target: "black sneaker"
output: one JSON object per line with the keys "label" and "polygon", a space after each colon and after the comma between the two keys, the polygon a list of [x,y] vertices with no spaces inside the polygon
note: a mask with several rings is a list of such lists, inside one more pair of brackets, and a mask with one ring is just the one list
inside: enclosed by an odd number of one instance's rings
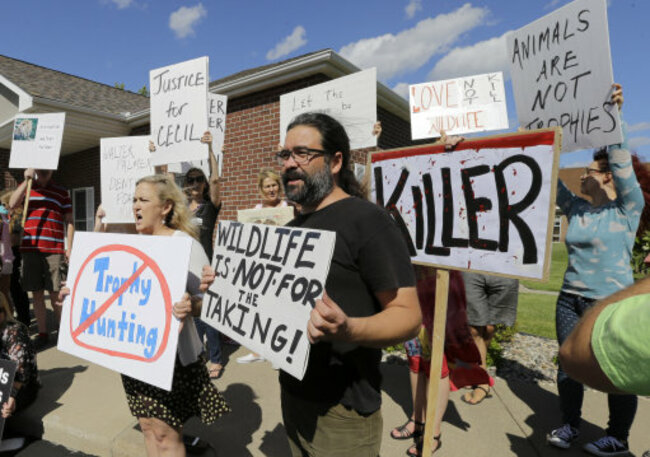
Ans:
{"label": "black sneaker", "polygon": [[600,457],[615,456],[623,456],[630,455],[627,442],[623,441],[611,436],[606,436],[587,444],[582,448],[587,452]]}
{"label": "black sneaker", "polygon": [[546,439],[548,444],[558,447],[562,449],[568,449],[573,441],[579,436],[579,430],[575,428],[568,424],[564,424],[547,435]]}

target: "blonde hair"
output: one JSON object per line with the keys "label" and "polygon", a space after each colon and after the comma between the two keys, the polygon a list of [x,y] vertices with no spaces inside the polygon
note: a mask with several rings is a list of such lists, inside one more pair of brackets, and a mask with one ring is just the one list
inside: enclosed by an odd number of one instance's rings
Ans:
{"label": "blonde hair", "polygon": [[267,178],[271,178],[278,184],[279,190],[278,198],[281,199],[281,195],[283,194],[283,190],[282,179],[278,173],[271,169],[261,169],[258,175],[258,187],[262,198],[266,198],[263,192],[263,183]]}
{"label": "blonde hair", "polygon": [[162,202],[170,202],[173,206],[163,222],[166,226],[173,229],[182,231],[198,240],[198,230],[195,224],[191,222],[190,213],[185,196],[181,190],[176,184],[173,179],[167,175],[158,174],[141,178],[136,182],[136,186],[142,183],[152,184],[156,187],[158,199]]}
{"label": "blonde hair", "polygon": [[7,208],[9,205],[9,201],[13,191],[12,189],[7,189],[9,190],[6,190],[0,194],[0,203],[4,204]]}

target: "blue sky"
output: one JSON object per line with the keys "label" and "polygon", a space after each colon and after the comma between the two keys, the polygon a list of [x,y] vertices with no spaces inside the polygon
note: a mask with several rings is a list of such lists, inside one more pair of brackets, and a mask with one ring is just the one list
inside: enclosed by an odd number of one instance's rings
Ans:
{"label": "blue sky", "polygon": [[[448,0],[331,0],[327,2],[283,0],[218,0],[65,0],[61,2],[21,0],[11,14],[6,7],[0,18],[1,35],[0,53],[15,58],[108,84],[123,82],[128,90],[137,90],[147,83],[150,69],[205,55],[210,56],[210,78],[217,79],[239,71],[325,48],[332,48],[362,68],[377,66],[380,81],[404,95],[408,84],[507,69],[505,53],[501,52],[504,33],[517,29],[565,4],[567,0],[506,1],[502,0],[464,2]],[[650,160],[650,114],[647,82],[650,66],[647,45],[650,41],[650,3],[646,0],[608,0],[609,29],[615,79],[624,85],[625,96],[624,117],[630,127],[630,137],[632,148]],[[562,155],[561,166],[581,165],[589,161],[590,154],[584,151]],[[510,120],[517,119],[511,88],[508,81],[506,87]]]}

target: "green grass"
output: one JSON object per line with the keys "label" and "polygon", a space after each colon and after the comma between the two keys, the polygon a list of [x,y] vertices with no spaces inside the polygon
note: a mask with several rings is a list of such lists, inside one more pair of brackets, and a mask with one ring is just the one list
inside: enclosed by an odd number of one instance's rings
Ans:
{"label": "green grass", "polygon": [[555,324],[555,308],[557,297],[553,295],[530,293],[520,293],[517,312],[517,319],[516,328],[518,332],[523,332],[552,339],[556,339]]}
{"label": "green grass", "polygon": [[539,290],[559,292],[561,288],[565,271],[567,266],[568,254],[567,256],[566,244],[557,242],[559,243],[552,243],[552,255],[549,279],[547,282],[530,281],[526,280],[521,282],[526,288]]}

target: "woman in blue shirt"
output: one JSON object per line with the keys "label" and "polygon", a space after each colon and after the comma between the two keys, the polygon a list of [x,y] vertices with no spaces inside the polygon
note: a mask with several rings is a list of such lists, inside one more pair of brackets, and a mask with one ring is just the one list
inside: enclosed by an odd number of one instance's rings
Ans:
{"label": "woman in blue shirt", "polygon": [[[633,169],[631,156],[625,140],[623,144],[613,145],[595,152],[593,160],[581,177],[581,192],[590,197],[591,202],[576,196],[560,180],[558,186],[557,203],[570,221],[565,241],[568,252],[568,265],[556,309],[556,330],[560,345],[566,339],[585,311],[592,307],[596,301],[632,284],[633,278],[630,262],[635,237],[644,207],[644,197]],[[628,454],[627,438],[637,409],[637,398],[633,395],[608,395],[610,417],[605,437],[585,445],[584,450],[598,456]],[[548,444],[565,449],[578,437],[584,388],[582,384],[568,377],[560,365],[557,382],[564,424],[547,435]],[[620,108],[623,102],[621,86],[615,83],[612,99]]]}

